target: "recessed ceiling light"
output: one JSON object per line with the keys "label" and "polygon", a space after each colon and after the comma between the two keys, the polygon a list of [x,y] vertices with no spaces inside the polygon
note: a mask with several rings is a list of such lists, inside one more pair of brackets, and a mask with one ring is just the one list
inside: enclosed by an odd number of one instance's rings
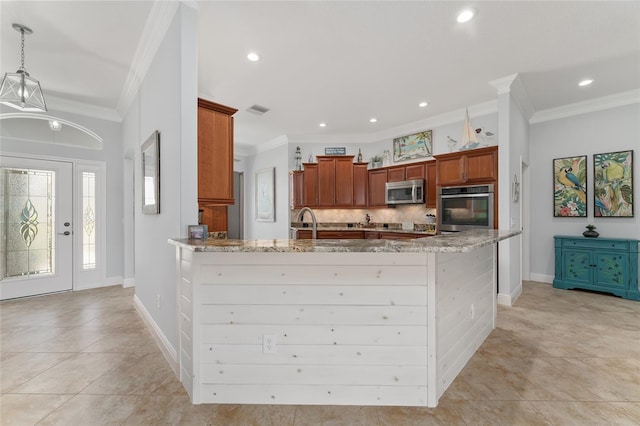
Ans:
{"label": "recessed ceiling light", "polygon": [[318,125],[321,127],[325,127],[328,125],[324,122],[322,122]]}
{"label": "recessed ceiling light", "polygon": [[59,121],[55,120],[50,120],[49,123],[50,129],[53,131],[60,131],[61,129],[61,124]]}
{"label": "recessed ceiling light", "polygon": [[250,52],[247,56],[247,57],[250,61],[255,62],[260,60],[260,56],[256,53],[254,52]]}
{"label": "recessed ceiling light", "polygon": [[420,102],[419,105],[419,107],[423,108],[427,106],[428,104],[428,102]]}
{"label": "recessed ceiling light", "polygon": [[376,118],[372,118],[368,121],[370,121],[370,123],[376,123],[377,121],[377,119]]}
{"label": "recessed ceiling light", "polygon": [[593,83],[593,80],[591,79],[586,79],[579,82],[579,86],[582,87],[587,86]]}
{"label": "recessed ceiling light", "polygon": [[461,23],[465,23],[473,19],[476,14],[476,13],[475,9],[469,8],[470,9],[466,9],[459,13],[457,17],[457,22]]}

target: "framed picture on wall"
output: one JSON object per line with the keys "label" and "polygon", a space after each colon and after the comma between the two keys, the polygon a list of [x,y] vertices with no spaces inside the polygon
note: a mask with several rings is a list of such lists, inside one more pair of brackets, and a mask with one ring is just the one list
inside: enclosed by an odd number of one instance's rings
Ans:
{"label": "framed picture on wall", "polygon": [[256,221],[269,222],[275,222],[275,168],[271,167],[257,171],[255,177],[255,192],[256,214]]}
{"label": "framed picture on wall", "polygon": [[586,156],[579,156],[575,157],[558,158],[553,160],[554,186],[554,217],[587,217],[587,196],[586,187],[587,179]]}
{"label": "framed picture on wall", "polygon": [[633,150],[625,151],[613,152],[594,155],[594,217],[634,217],[633,198]]}

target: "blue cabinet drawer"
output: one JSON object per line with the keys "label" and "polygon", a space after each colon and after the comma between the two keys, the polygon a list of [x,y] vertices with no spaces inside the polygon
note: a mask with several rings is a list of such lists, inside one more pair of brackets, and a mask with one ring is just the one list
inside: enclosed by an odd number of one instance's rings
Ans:
{"label": "blue cabinet drawer", "polygon": [[568,239],[562,240],[562,247],[589,248],[602,249],[613,250],[629,250],[630,245],[629,241],[604,240],[590,239],[585,238],[581,239]]}

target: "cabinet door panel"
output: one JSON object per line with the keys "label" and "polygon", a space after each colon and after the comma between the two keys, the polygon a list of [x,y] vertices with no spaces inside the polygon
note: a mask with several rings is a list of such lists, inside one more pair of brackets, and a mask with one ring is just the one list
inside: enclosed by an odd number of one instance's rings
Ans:
{"label": "cabinet door panel", "polygon": [[233,187],[233,117],[217,111],[199,106],[198,111],[198,200],[223,204],[234,204]]}
{"label": "cabinet door panel", "polygon": [[375,207],[386,206],[385,193],[385,187],[387,180],[387,170],[374,170],[369,172],[369,206]]}
{"label": "cabinet door panel", "polygon": [[368,183],[368,173],[367,164],[353,164],[353,205],[360,207],[367,207]]}
{"label": "cabinet door panel", "polygon": [[335,203],[335,163],[333,159],[324,159],[318,158],[318,206],[333,206]]}
{"label": "cabinet door panel", "polygon": [[437,160],[437,184],[443,186],[453,185],[463,183],[464,161],[464,157],[457,157]]}
{"label": "cabinet door panel", "polygon": [[387,180],[389,182],[405,181],[405,167],[403,166],[401,167],[396,167],[388,169]]}
{"label": "cabinet door panel", "polygon": [[593,254],[595,258],[594,283],[596,286],[626,288],[627,286],[625,273],[628,269],[628,254],[623,252],[613,252],[597,251]]}
{"label": "cabinet door panel", "polygon": [[426,200],[426,208],[436,208],[437,202],[437,197],[436,174],[436,161],[431,162],[426,164],[425,168],[426,170],[426,192],[425,196]]}
{"label": "cabinet door panel", "polygon": [[492,152],[477,154],[468,154],[466,160],[466,181],[468,182],[478,180],[497,179],[496,173],[497,169],[495,151],[490,151]]}
{"label": "cabinet door panel", "polygon": [[425,164],[416,164],[414,165],[407,165],[405,168],[405,177],[407,180],[420,179],[425,179]]}
{"label": "cabinet door panel", "polygon": [[290,184],[291,188],[291,204],[293,208],[300,208],[304,206],[304,200],[303,196],[304,192],[304,175],[303,171],[291,171],[291,180]]}
{"label": "cabinet door panel", "polygon": [[353,206],[354,167],[351,157],[343,159],[335,159],[335,206],[348,207]]}
{"label": "cabinet door panel", "polygon": [[304,163],[304,175],[303,180],[304,186],[303,195],[304,205],[310,207],[314,207],[318,205],[317,193],[318,183],[318,165],[315,163]]}
{"label": "cabinet door panel", "polygon": [[564,252],[564,262],[562,266],[563,270],[563,277],[564,281],[569,282],[585,284],[587,285],[591,283],[592,266],[591,251],[585,250],[566,249]]}

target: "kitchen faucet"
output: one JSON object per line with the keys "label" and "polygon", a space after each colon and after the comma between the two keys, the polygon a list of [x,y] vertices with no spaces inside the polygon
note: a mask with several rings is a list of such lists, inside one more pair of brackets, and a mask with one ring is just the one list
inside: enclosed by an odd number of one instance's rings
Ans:
{"label": "kitchen faucet", "polygon": [[312,239],[317,239],[317,222],[316,217],[312,209],[308,207],[303,207],[300,211],[298,217],[298,221],[303,221],[304,214],[308,211],[310,213],[312,221]]}

